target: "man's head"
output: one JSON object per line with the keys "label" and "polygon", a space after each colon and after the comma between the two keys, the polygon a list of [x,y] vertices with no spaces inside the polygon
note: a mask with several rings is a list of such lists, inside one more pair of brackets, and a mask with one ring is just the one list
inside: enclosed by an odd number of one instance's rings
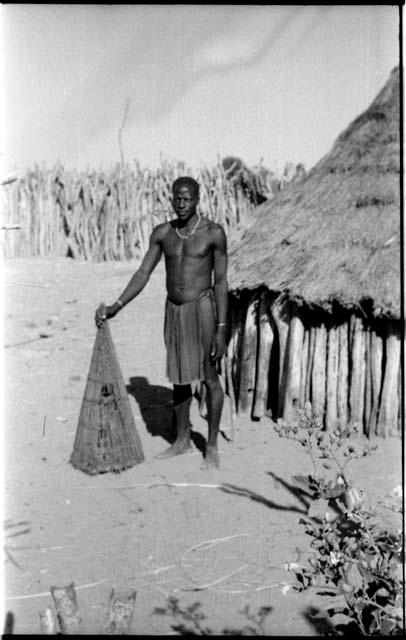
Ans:
{"label": "man's head", "polygon": [[199,194],[200,190],[198,182],[192,178],[187,176],[176,178],[172,186],[172,203],[174,210],[180,221],[186,223],[196,212],[196,208],[199,201]]}

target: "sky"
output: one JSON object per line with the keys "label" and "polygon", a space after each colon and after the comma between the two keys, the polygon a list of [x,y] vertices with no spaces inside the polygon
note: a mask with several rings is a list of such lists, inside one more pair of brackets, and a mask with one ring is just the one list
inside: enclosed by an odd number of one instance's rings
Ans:
{"label": "sky", "polygon": [[271,170],[280,170],[286,162],[303,163],[308,170],[327,153],[341,131],[371,103],[399,61],[399,6],[393,5],[68,5],[15,4],[1,6],[3,112],[0,156],[2,171],[22,170],[36,163],[49,168],[59,161],[68,169],[107,169],[120,159],[119,132],[121,128],[121,150],[125,161],[137,160],[144,167],[157,167],[161,157],[168,161],[181,160],[194,167],[211,166],[226,155],[236,155],[252,167],[261,162]]}

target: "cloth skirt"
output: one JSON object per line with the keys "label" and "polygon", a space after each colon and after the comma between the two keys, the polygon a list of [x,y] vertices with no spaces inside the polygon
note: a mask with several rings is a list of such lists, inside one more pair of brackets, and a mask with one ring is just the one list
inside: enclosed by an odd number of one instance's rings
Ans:
{"label": "cloth skirt", "polygon": [[211,289],[202,293],[197,299],[178,305],[167,299],[165,310],[164,337],[167,353],[167,366],[166,371],[168,379],[174,384],[183,385],[205,380],[204,367],[204,351],[201,304],[204,297],[209,296],[212,302],[214,313],[214,295]]}

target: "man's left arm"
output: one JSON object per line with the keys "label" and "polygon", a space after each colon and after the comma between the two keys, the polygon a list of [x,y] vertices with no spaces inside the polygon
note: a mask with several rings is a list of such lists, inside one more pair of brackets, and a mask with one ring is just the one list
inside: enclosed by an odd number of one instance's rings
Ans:
{"label": "man's left arm", "polygon": [[227,245],[226,235],[223,228],[217,224],[214,234],[214,290],[216,306],[216,330],[211,354],[212,360],[220,360],[226,352],[226,339],[228,299],[227,264],[228,264]]}

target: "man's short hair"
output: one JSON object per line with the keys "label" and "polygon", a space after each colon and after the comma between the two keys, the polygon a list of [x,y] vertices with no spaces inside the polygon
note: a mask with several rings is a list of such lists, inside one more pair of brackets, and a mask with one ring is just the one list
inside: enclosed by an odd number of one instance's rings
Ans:
{"label": "man's short hair", "polygon": [[200,193],[200,185],[196,180],[191,177],[187,176],[181,176],[176,179],[173,183],[172,188],[172,192],[174,192],[176,188],[185,185],[189,187],[197,198],[199,197]]}

